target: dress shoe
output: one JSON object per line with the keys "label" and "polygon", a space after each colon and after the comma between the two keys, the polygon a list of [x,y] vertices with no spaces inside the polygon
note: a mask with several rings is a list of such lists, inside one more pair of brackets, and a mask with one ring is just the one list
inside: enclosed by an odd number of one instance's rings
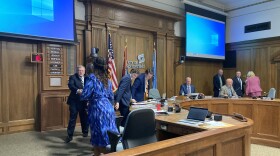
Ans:
{"label": "dress shoe", "polygon": [[83,133],[82,137],[83,136],[84,137],[88,137],[88,133]]}
{"label": "dress shoe", "polygon": [[65,143],[68,143],[72,141],[74,139],[71,137],[67,136],[66,140],[65,138]]}

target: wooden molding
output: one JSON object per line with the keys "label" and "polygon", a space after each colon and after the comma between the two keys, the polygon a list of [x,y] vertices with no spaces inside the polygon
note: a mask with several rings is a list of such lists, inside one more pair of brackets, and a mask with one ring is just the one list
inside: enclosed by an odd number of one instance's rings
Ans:
{"label": "wooden molding", "polygon": [[272,59],[272,63],[276,63],[280,62],[280,55],[277,56]]}
{"label": "wooden molding", "polygon": [[231,43],[227,43],[226,45],[226,49],[229,50],[235,49],[238,48],[256,47],[260,47],[266,45],[266,46],[269,45],[275,45],[280,44],[280,37],[272,37],[270,38],[258,39],[254,40],[244,41]]}
{"label": "wooden molding", "polygon": [[159,9],[154,8],[139,4],[123,0],[77,0],[86,4],[87,3],[91,2],[98,3],[109,4],[118,6],[123,7],[134,10],[140,11],[146,14],[148,14],[147,13],[156,15],[165,17],[171,19],[175,21],[178,21],[183,20],[183,16],[181,15],[169,12]]}

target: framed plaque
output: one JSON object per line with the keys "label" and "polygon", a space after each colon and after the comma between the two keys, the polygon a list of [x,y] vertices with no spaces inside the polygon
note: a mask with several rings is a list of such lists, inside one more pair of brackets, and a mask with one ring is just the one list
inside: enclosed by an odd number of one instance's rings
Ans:
{"label": "framed plaque", "polygon": [[60,77],[50,77],[50,86],[54,87],[58,86],[62,86],[62,78]]}

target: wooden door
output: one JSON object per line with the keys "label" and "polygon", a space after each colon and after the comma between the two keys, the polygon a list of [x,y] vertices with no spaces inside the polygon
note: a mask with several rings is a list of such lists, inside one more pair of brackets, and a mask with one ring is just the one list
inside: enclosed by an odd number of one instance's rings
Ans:
{"label": "wooden door", "polygon": [[34,129],[35,124],[37,93],[38,93],[37,76],[37,64],[33,64],[27,59],[31,52],[36,52],[37,48],[36,44],[17,43],[13,42],[8,42],[2,41],[0,48],[1,57],[0,64],[1,70],[0,81],[1,94],[2,96],[0,100],[0,133],[8,133],[17,131],[30,130]]}

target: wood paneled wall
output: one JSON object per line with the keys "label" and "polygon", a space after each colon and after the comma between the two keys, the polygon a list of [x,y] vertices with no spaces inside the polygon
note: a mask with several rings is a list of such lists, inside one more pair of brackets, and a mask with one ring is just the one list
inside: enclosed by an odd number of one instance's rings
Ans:
{"label": "wood paneled wall", "polygon": [[0,133],[9,133],[17,131],[29,130],[34,129],[35,122],[37,97],[38,93],[37,76],[37,64],[30,63],[30,60],[26,60],[26,57],[30,56],[31,52],[37,52],[37,45],[29,43],[18,43],[7,41],[0,41],[0,78]]}
{"label": "wood paneled wall", "polygon": [[[280,72],[279,68],[280,66],[279,62],[280,54],[280,37],[276,38],[264,39],[237,43],[227,44],[227,51],[236,51],[236,68],[224,68],[224,74],[225,78],[230,78],[234,77],[237,70],[240,70],[245,81],[247,72],[251,70],[255,72],[256,75],[260,77],[261,81],[261,86],[264,92],[268,92],[270,88],[274,87],[277,91],[277,96],[279,99],[280,95],[279,89],[280,83]],[[179,89],[181,84],[185,81],[185,77],[188,76],[192,77],[192,84],[194,84],[196,88],[197,92],[201,92],[207,95],[213,95],[213,84],[212,80],[213,76],[217,73],[217,70],[223,66],[221,62],[216,61],[190,60],[186,60],[184,64],[176,65],[175,69],[175,80],[174,85],[176,90],[175,94],[178,94]],[[175,47],[175,52],[174,58],[178,60],[180,55],[184,55],[184,49],[183,42],[185,41],[180,38],[176,38]]]}
{"label": "wood paneled wall", "polygon": [[[12,39],[0,39],[0,134],[4,134],[22,131],[34,130],[37,126],[39,129],[41,112],[39,107],[40,103],[39,94],[49,92],[50,94],[55,90],[44,91],[42,86],[44,82],[43,79],[42,64],[30,63],[30,54],[33,53],[41,52],[38,47],[39,42],[19,39],[20,40]],[[77,48],[77,64],[83,64],[84,60],[84,39],[85,21],[76,21],[76,26],[78,42],[77,46],[72,48]],[[49,119],[44,119],[49,122],[45,124],[55,125],[57,121]],[[65,103],[63,103],[64,105],[65,116],[68,116],[68,109]],[[59,115],[62,115],[58,113],[53,118],[60,120]],[[48,111],[57,110],[55,107],[51,108],[48,107]],[[53,106],[63,106],[60,102],[56,105],[52,102]],[[62,92],[69,91],[67,90],[59,90]]]}
{"label": "wood paneled wall", "polygon": [[[174,23],[183,18],[178,15],[161,10],[121,0],[117,0],[113,1],[109,0],[80,0],[84,2],[86,9],[86,27],[87,29],[85,33],[85,49],[86,55],[89,55],[91,47],[98,47],[100,50],[99,56],[107,57],[108,32],[111,32],[113,47],[115,54],[115,61],[117,69],[117,77],[120,82],[123,62],[123,54],[125,45],[125,41],[127,38],[128,58],[129,61],[137,61],[137,55],[141,54],[145,54],[145,68],[152,68],[153,43],[155,43],[158,54],[157,56],[158,88],[161,93],[167,93],[168,97],[174,95],[174,68],[173,70],[175,42],[174,33]],[[141,69],[143,72],[145,69]]]}
{"label": "wood paneled wall", "polygon": [[[175,86],[175,90],[174,95],[178,95],[179,93],[181,83],[185,83],[185,78],[189,76],[190,77],[192,78],[192,83],[195,87],[196,88],[196,92],[204,93],[206,95],[213,95],[213,76],[217,73],[218,69],[222,68],[222,63],[221,61],[201,60],[194,60],[186,59],[184,63],[182,64],[178,64],[174,65],[175,71],[175,80],[173,85]],[[185,56],[185,49],[184,44],[185,46],[185,40],[181,38],[176,38],[175,47],[174,61],[178,61],[180,57],[181,56]]]}
{"label": "wood paneled wall", "polygon": [[280,66],[278,58],[280,57],[280,37],[276,38],[264,39],[244,42],[229,44],[227,46],[227,50],[236,50],[236,64],[237,64],[236,68],[230,69],[225,71],[225,75],[234,75],[236,70],[240,70],[242,72],[242,76],[245,78],[248,71],[253,70],[256,75],[260,77],[261,83],[261,87],[263,91],[268,92],[270,88],[274,87],[277,91],[277,96],[279,99],[279,87],[280,83],[279,72],[279,66]]}

